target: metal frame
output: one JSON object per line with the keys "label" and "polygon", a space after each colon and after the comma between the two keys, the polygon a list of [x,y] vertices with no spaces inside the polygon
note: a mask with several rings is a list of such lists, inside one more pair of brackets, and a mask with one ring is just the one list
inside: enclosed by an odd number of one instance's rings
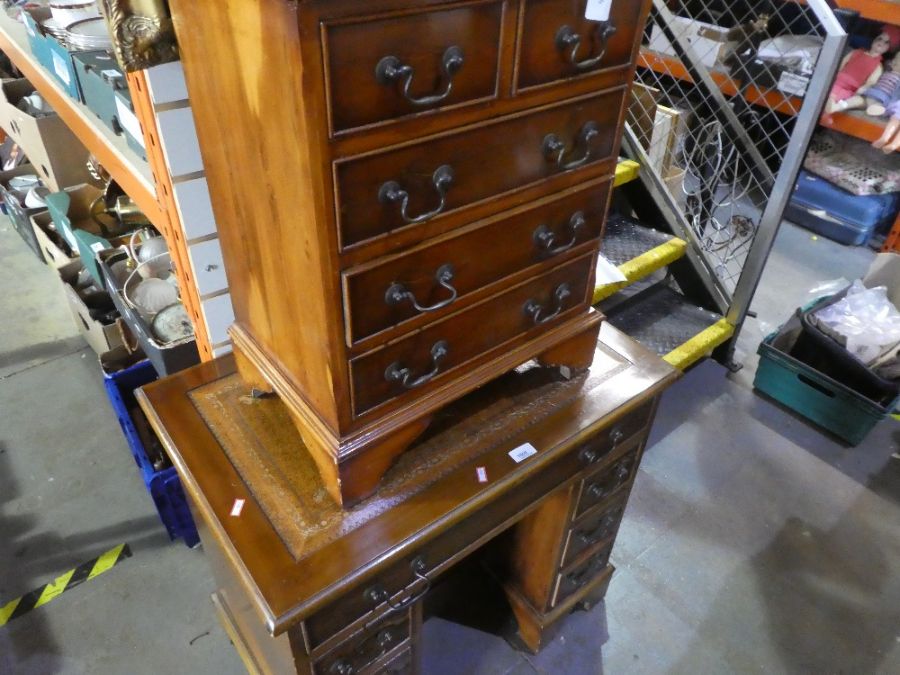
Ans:
{"label": "metal frame", "polygon": [[[703,282],[703,286],[735,331],[730,343],[716,354],[723,360],[730,363],[738,334],[748,312],[808,146],[841,59],[847,36],[825,0],[807,0],[801,19],[814,24],[823,41],[802,101],[774,87],[762,90],[742,60],[734,67],[742,83],[739,88],[729,74],[724,79],[736,84],[723,92],[722,73],[713,73],[701,60],[690,41],[675,28],[681,25],[667,0],[653,0],[652,20],[671,46],[662,68],[639,71],[650,86],[664,87],[666,82],[680,82],[686,72],[693,83],[676,85],[674,96],[690,87],[690,94],[683,97],[695,122],[705,129],[714,118],[720,141],[725,138],[735,159],[730,181],[726,181],[726,195],[730,189],[732,199],[714,197],[719,186],[718,178],[711,188],[704,187],[704,174],[688,173],[693,182],[700,181],[692,212],[686,199],[683,210],[632,129],[627,127],[623,145],[625,152],[642,164],[641,182],[674,233],[688,242],[687,258]],[[749,16],[740,17],[732,5],[703,0],[680,0],[683,12],[700,9],[711,14],[717,10],[741,26],[756,10],[744,7]],[[786,142],[768,142],[758,148],[749,130],[757,134],[773,128]],[[761,90],[776,102],[771,108],[752,108]],[[741,231],[735,220],[746,210],[753,214]],[[721,231],[729,237],[724,248],[711,241]],[[696,126],[685,134],[698,144]],[[764,63],[767,77],[781,72]],[[741,115],[752,117],[752,127],[743,125]],[[723,211],[730,218],[724,226],[718,212]],[[666,70],[673,62],[681,73]],[[750,110],[764,111],[750,116]]]}

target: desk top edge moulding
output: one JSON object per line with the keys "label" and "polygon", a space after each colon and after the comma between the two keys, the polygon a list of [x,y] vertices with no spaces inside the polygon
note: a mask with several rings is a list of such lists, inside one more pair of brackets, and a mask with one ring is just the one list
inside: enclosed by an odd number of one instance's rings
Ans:
{"label": "desk top edge moulding", "polygon": [[288,409],[334,501],[349,507],[373,492],[386,471],[446,405],[531,359],[573,374],[590,366],[602,317],[591,305],[594,273],[621,138],[625,107],[650,1],[613,3],[607,21],[587,21],[584,0],[169,0],[170,9],[189,88],[235,311],[231,332],[238,370],[248,389],[277,394]]}

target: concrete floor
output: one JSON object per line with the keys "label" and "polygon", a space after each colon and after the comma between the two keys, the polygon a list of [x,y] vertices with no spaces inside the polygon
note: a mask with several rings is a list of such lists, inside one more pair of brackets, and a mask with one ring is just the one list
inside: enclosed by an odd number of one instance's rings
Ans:
{"label": "concrete floor", "polygon": [[[859,276],[870,263],[872,252],[837,245],[788,225],[780,235],[754,306],[760,319],[747,321],[738,353],[746,368],[732,376],[711,361],[692,370],[665,396],[612,559],[618,568],[605,602],[591,612],[570,615],[559,638],[537,657],[523,657],[498,638],[434,618],[425,624],[425,672],[429,675],[465,673],[567,673],[900,673],[900,463],[891,455],[900,448],[900,423],[884,421],[860,447],[848,449],[751,391],[758,340],[807,300],[807,289],[817,280]],[[217,623],[209,601],[210,583],[202,552],[170,542],[157,520],[106,399],[94,354],[79,339],[52,271],[40,264],[5,222],[0,235],[0,605],[120,543],[128,542],[135,554],[115,568],[0,629],[0,674],[241,673],[242,666]]]}

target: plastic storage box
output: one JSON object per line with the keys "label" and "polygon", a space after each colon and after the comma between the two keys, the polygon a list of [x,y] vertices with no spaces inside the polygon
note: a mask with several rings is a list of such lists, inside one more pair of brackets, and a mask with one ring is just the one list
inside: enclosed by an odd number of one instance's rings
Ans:
{"label": "plastic storage box", "polygon": [[800,316],[794,316],[776,332],[765,338],[758,348],[760,359],[753,387],[851,444],[858,445],[879,421],[885,418],[897,405],[898,399],[886,404],[875,402],[834,379],[820,372],[791,354],[803,331]]}
{"label": "plastic storage box", "polygon": [[113,301],[143,350],[160,376],[169,375],[194,365],[200,362],[196,339],[191,337],[168,344],[162,344],[156,340],[148,325],[131,306],[125,302],[120,285],[111,271],[110,266],[118,260],[126,258],[128,254],[116,249],[100,251],[96,259],[106,287]]}
{"label": "plastic storage box", "polygon": [[864,245],[878,228],[893,222],[900,205],[900,193],[866,196],[854,195],[807,171],[801,170],[791,199],[783,217],[788,220],[836,241],[849,245]]}
{"label": "plastic storage box", "polygon": [[170,464],[161,445],[149,425],[135,398],[134,389],[157,380],[157,374],[149,361],[144,360],[119,370],[123,353],[111,352],[100,357],[104,375],[104,386],[147,490],[154,502],[161,520],[171,539],[182,538],[189,547],[196,545],[199,539],[177,472]]}

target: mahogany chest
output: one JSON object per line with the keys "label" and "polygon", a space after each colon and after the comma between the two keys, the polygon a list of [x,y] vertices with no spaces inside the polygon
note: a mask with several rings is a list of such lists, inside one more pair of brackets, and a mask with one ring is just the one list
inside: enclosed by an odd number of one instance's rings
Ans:
{"label": "mahogany chest", "polygon": [[590,366],[602,316],[590,307],[596,259],[619,148],[625,103],[650,0],[613,0],[608,22],[586,21],[584,0],[170,0],[218,225],[236,316],[231,332],[239,371],[252,388],[278,394],[290,412],[334,500],[349,506],[372,492],[387,469],[443,406],[530,359],[576,371]]}

